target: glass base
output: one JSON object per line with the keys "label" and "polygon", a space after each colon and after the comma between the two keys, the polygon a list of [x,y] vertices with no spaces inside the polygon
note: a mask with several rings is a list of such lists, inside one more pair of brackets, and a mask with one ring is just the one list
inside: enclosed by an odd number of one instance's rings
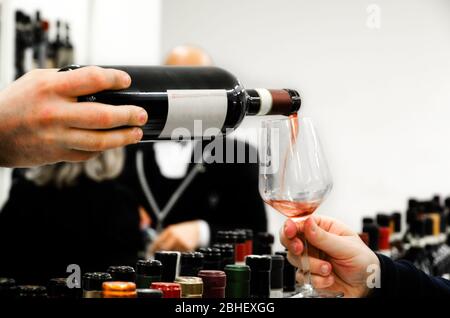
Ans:
{"label": "glass base", "polygon": [[299,289],[298,293],[290,297],[291,298],[341,298],[345,295],[344,294],[343,292],[337,292],[324,290],[320,289],[316,289],[311,286],[305,285],[307,286],[303,286]]}

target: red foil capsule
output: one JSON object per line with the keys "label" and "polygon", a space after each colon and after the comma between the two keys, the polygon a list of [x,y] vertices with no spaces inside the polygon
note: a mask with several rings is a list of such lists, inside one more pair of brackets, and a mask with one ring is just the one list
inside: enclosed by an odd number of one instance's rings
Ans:
{"label": "red foil capsule", "polygon": [[236,233],[235,254],[235,262],[238,263],[244,263],[246,254],[247,252],[246,237],[246,233],[243,231],[239,231],[237,232]]}
{"label": "red foil capsule", "polygon": [[221,271],[209,270],[201,270],[198,275],[203,281],[203,298],[225,298],[226,276],[225,272]]}
{"label": "red foil capsule", "polygon": [[390,228],[388,227],[380,227],[379,230],[379,242],[378,246],[379,250],[388,250],[390,249],[390,245],[389,241],[390,237]]}
{"label": "red foil capsule", "polygon": [[150,288],[153,289],[157,289],[162,291],[163,293],[163,297],[161,298],[181,298],[181,288],[180,284],[176,283],[158,282],[153,282]]}
{"label": "red foil capsule", "polygon": [[253,253],[253,240],[247,240],[245,244],[246,244],[246,256],[248,255],[252,255]]}
{"label": "red foil capsule", "polygon": [[249,229],[244,229],[246,236],[245,244],[246,248],[245,256],[252,255],[253,253],[253,230]]}

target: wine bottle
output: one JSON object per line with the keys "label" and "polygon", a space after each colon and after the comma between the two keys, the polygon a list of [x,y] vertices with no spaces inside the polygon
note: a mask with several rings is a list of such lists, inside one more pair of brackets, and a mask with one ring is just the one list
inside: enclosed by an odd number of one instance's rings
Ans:
{"label": "wine bottle", "polygon": [[[127,89],[115,91],[105,91],[90,95],[77,97],[79,102],[97,102],[115,105],[135,105],[143,107],[149,114],[147,123],[142,127],[144,132],[143,141],[149,141],[169,139],[208,139],[220,135],[225,135],[238,127],[246,115],[289,115],[297,113],[300,108],[301,100],[298,92],[290,89],[245,89],[233,75],[222,69],[214,67],[134,66],[110,66],[113,68],[122,70],[128,73],[132,79],[131,86]],[[61,71],[73,70],[81,66],[74,66],[64,67]]]}
{"label": "wine bottle", "polygon": [[74,48],[70,38],[70,27],[68,23],[65,23],[65,41],[61,49],[61,54],[60,54],[58,63],[59,63],[58,67],[61,67],[65,65],[69,65],[74,63]]}
{"label": "wine bottle", "polygon": [[53,41],[49,47],[48,53],[49,61],[49,67],[62,67],[65,65],[66,61],[62,62],[63,58],[64,52],[63,53],[64,44],[61,38],[61,21],[57,19],[56,24],[56,36],[55,41]]}

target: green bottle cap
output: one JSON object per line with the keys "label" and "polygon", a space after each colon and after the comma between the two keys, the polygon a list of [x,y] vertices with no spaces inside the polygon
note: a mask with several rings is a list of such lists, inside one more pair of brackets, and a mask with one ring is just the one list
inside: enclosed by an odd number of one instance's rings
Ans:
{"label": "green bottle cap", "polygon": [[246,265],[228,265],[224,269],[227,277],[226,294],[226,298],[244,298],[249,297],[250,281],[250,267]]}

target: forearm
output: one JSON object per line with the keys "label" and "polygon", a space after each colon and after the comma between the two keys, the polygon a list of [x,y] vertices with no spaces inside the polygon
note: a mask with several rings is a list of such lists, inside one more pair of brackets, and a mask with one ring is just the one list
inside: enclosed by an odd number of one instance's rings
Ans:
{"label": "forearm", "polygon": [[375,288],[371,296],[376,297],[450,297],[450,281],[443,278],[429,276],[420,270],[415,268],[413,264],[407,261],[396,261],[396,262],[385,256],[377,254],[380,262],[381,276],[381,284],[380,288]]}

